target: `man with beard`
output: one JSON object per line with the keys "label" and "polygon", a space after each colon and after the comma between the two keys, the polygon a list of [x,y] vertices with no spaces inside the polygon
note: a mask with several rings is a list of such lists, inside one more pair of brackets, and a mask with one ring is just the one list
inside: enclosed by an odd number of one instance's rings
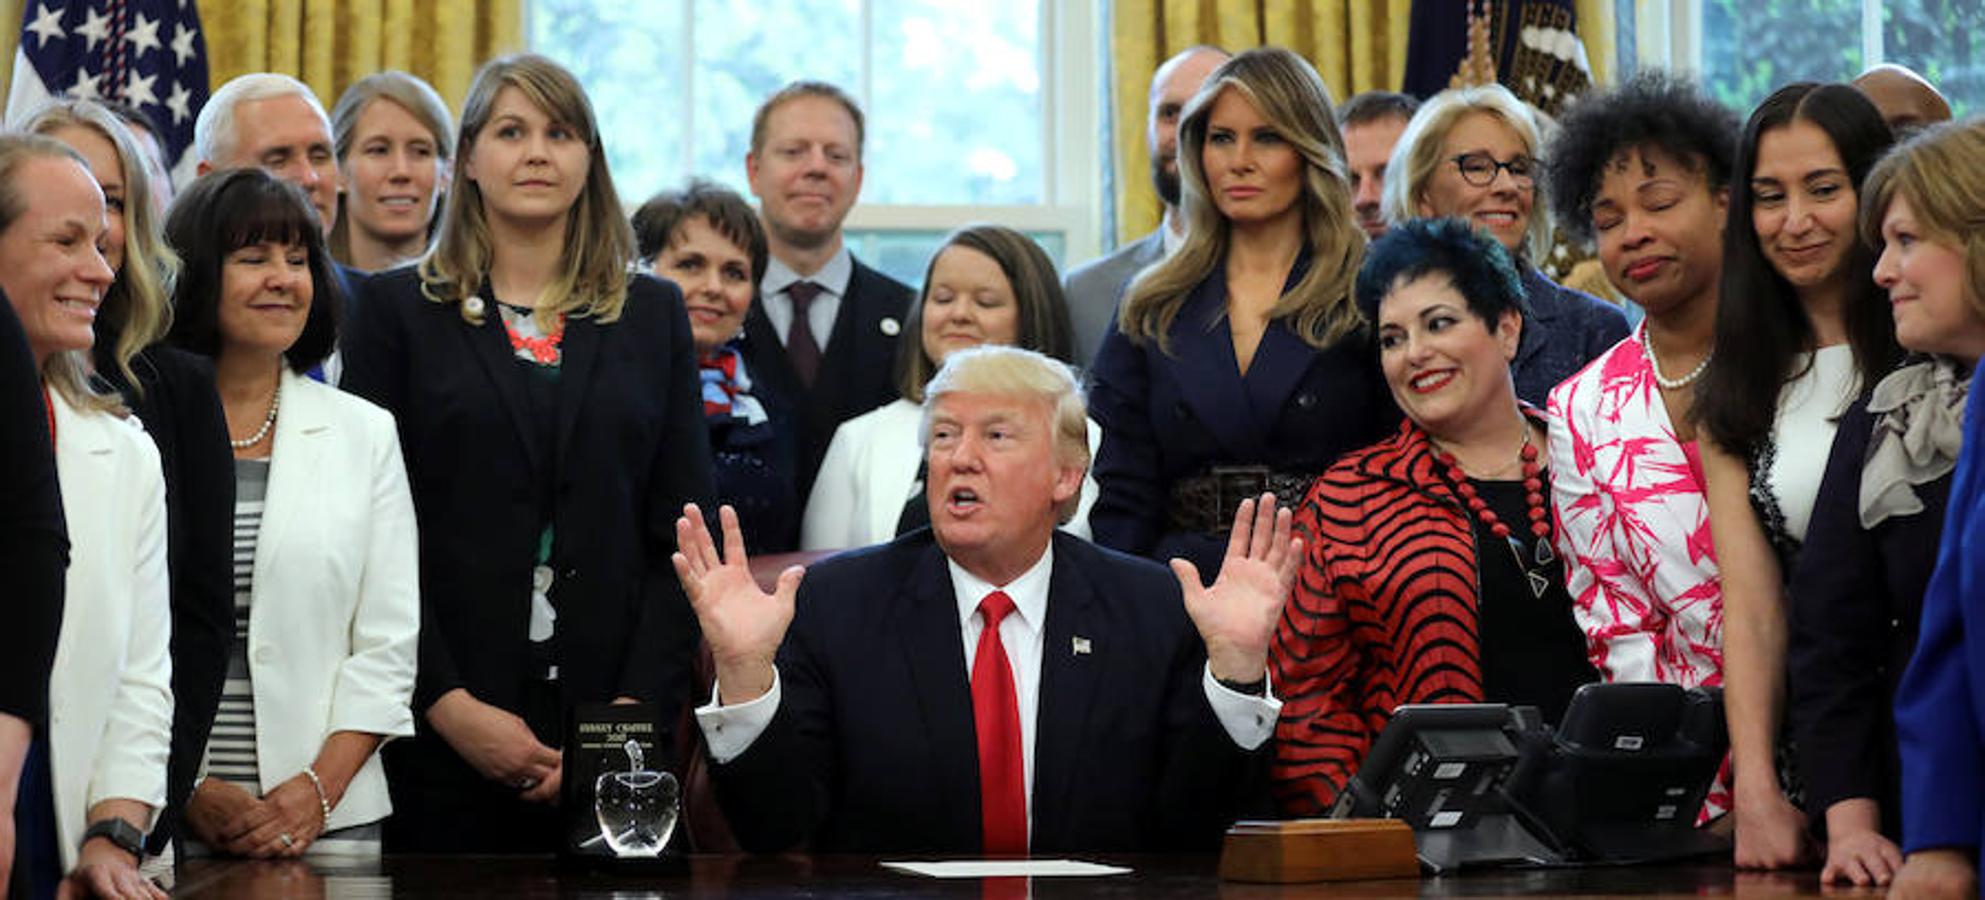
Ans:
{"label": "man with beard", "polygon": [[898,335],[912,296],[909,287],[856,261],[843,243],[842,224],[858,196],[863,176],[864,115],[851,96],[836,86],[803,80],[779,89],[756,111],[746,165],[751,192],[758,197],[771,254],[760,282],[760,294],[744,325],[746,370],[801,411],[797,488],[806,497],[833,432],[841,422],[897,399],[894,374]]}
{"label": "man with beard", "polygon": [[1381,198],[1386,167],[1395,146],[1418,107],[1418,101],[1409,95],[1380,91],[1370,91],[1353,96],[1340,105],[1335,116],[1344,141],[1357,222],[1370,240],[1375,241],[1386,232],[1387,226],[1380,212]]}
{"label": "man with beard", "polygon": [[1178,122],[1184,106],[1196,94],[1210,72],[1231,55],[1216,47],[1201,45],[1183,50],[1160,65],[1154,74],[1150,90],[1147,136],[1153,185],[1165,208],[1159,229],[1109,255],[1087,263],[1069,272],[1064,283],[1074,329],[1078,361],[1087,365],[1114,320],[1115,311],[1131,279],[1143,269],[1169,255],[1183,240],[1185,223],[1179,209],[1181,188],[1176,158]]}

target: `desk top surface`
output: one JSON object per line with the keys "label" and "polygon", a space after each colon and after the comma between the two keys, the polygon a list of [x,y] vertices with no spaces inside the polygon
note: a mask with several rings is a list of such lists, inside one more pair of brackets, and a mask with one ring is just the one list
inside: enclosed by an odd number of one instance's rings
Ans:
{"label": "desk top surface", "polygon": [[[1571,897],[1700,898],[1713,895],[1760,899],[1821,894],[1816,873],[1738,873],[1726,866],[1622,867],[1543,870],[1488,870],[1419,879],[1278,886],[1223,883],[1216,876],[1216,856],[1100,856],[1083,858],[1132,867],[1131,874],[1096,878],[996,879],[937,880],[881,869],[878,857],[828,856],[737,857],[703,856],[691,858],[687,873],[588,871],[565,868],[548,857],[402,856],[361,863],[334,864],[292,861],[188,861],[173,896],[206,900],[281,898],[615,898],[714,896],[757,898],[814,897],[951,897],[1008,898],[1095,897],[1148,898],[1217,897],[1234,900],[1313,897]],[[1879,890],[1827,890],[1829,896],[1878,898]]]}

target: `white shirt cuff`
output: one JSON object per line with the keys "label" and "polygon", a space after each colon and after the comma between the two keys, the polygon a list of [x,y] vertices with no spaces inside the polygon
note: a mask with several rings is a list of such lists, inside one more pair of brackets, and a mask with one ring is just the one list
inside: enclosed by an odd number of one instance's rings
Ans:
{"label": "white shirt cuff", "polygon": [[781,681],[775,667],[773,684],[766,693],[750,701],[727,706],[721,705],[719,686],[713,684],[709,703],[695,710],[695,717],[704,737],[710,757],[717,764],[726,764],[743,754],[767,728],[776,714],[781,696]]}
{"label": "white shirt cuff", "polygon": [[1267,694],[1256,696],[1234,691],[1218,683],[1212,674],[1208,663],[1204,668],[1202,681],[1204,692],[1217,718],[1231,739],[1242,749],[1250,751],[1257,749],[1273,735],[1283,703],[1273,695],[1272,679],[1269,679]]}

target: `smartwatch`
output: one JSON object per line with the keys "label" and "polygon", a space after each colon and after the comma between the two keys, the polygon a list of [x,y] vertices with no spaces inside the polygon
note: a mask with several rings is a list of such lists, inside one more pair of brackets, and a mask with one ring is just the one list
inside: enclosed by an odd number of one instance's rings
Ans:
{"label": "smartwatch", "polygon": [[111,817],[92,823],[84,833],[82,844],[94,838],[105,838],[114,845],[132,855],[135,860],[142,860],[144,856],[144,833],[125,819],[117,817]]}

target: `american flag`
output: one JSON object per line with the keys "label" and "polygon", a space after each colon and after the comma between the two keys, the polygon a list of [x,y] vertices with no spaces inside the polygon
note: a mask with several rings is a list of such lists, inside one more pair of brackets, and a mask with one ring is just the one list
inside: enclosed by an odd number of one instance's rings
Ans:
{"label": "american flag", "polygon": [[117,100],[146,112],[158,124],[168,163],[178,181],[196,162],[189,153],[195,120],[208,95],[208,63],[195,2],[185,0],[25,0],[21,35],[7,107],[7,121],[17,121],[54,96]]}

